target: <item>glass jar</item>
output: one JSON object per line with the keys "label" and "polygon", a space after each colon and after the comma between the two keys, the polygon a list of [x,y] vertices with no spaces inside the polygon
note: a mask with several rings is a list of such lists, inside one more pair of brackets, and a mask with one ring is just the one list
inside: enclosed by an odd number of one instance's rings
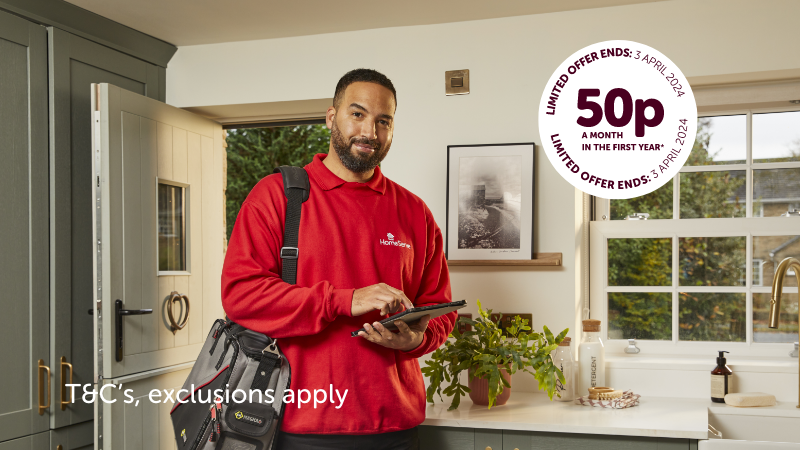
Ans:
{"label": "glass jar", "polygon": [[563,383],[559,380],[556,381],[556,392],[560,397],[554,395],[554,400],[566,402],[572,402],[575,398],[575,365],[571,349],[571,338],[566,336],[554,352],[553,357],[553,363],[561,371],[564,376],[565,382]]}

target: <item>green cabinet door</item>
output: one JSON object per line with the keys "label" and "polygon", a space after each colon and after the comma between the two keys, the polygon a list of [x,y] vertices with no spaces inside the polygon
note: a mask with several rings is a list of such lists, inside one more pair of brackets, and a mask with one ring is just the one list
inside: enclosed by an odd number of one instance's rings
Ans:
{"label": "green cabinet door", "polygon": [[15,439],[14,439],[0,443],[0,450],[44,450],[50,448],[50,431]]}
{"label": "green cabinet door", "polygon": [[[39,404],[47,405],[52,379],[44,368],[39,369],[39,359],[50,368],[48,314],[48,210],[47,175],[48,171],[47,88],[47,45],[45,28],[15,16],[0,11],[0,283],[0,309],[3,319],[0,353],[0,384],[3,388],[0,403],[0,442],[46,431],[53,408],[53,396],[49,408],[39,409]],[[25,443],[7,444],[8,448],[29,443],[30,437]],[[41,374],[41,394],[39,383]]]}
{"label": "green cabinet door", "polygon": [[50,449],[54,449],[67,450],[89,450],[94,448],[94,426],[92,421],[59,428],[50,432]]}
{"label": "green cabinet door", "polygon": [[471,428],[428,426],[421,425],[419,428],[420,450],[456,450],[473,449],[475,442],[475,430]]}
{"label": "green cabinet door", "polygon": [[690,441],[686,439],[654,438],[646,437],[607,435],[536,432],[503,430],[503,450],[689,450]]}
{"label": "green cabinet door", "polygon": [[484,450],[676,450],[690,450],[697,449],[697,441],[688,439],[601,435],[597,434],[582,434],[480,429],[432,426],[420,426],[420,441],[422,450],[461,450],[465,449]]}

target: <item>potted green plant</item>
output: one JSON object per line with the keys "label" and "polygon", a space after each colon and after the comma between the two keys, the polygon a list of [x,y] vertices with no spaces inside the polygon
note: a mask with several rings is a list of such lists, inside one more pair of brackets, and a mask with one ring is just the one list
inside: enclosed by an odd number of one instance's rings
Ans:
{"label": "potted green plant", "polygon": [[[470,324],[474,330],[461,334],[456,327],[444,345],[433,353],[422,370],[423,374],[429,378],[430,384],[427,390],[427,401],[433,403],[433,394],[452,396],[452,402],[448,410],[456,409],[459,405],[461,397],[471,391],[470,387],[460,384],[459,375],[466,369],[470,380],[478,379],[485,380],[488,384],[488,408],[490,409],[505,389],[511,389],[510,376],[520,370],[534,376],[539,383],[539,389],[544,389],[551,400],[556,391],[556,382],[566,383],[563,374],[553,363],[551,353],[565,337],[569,329],[564,330],[555,337],[545,325],[542,333],[533,332],[525,319],[515,316],[513,324],[506,328],[507,335],[503,333],[500,327],[489,318],[493,310],[484,311],[479,300],[478,305],[480,317],[475,321],[462,317],[459,322]],[[442,389],[442,382],[450,384]],[[503,376],[504,370],[509,376]]]}

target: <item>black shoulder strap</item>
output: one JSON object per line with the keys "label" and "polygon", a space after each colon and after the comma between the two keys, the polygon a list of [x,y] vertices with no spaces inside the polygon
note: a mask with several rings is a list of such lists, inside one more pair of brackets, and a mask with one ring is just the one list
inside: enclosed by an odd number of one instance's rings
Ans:
{"label": "black shoulder strap", "polygon": [[273,173],[282,173],[284,188],[287,199],[287,208],[285,220],[284,242],[280,254],[282,261],[282,279],[289,284],[296,284],[297,270],[297,261],[299,256],[298,241],[302,204],[308,199],[310,191],[310,184],[307,172],[302,167],[281,166],[275,169]]}

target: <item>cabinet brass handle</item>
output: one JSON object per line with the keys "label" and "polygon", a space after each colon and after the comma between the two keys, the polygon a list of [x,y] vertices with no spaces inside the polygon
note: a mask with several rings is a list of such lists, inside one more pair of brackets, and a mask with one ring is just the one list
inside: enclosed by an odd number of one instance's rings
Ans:
{"label": "cabinet brass handle", "polygon": [[[61,377],[60,396],[60,406],[62,411],[66,410],[67,405],[74,402],[74,392],[69,400],[66,399],[67,395],[67,384],[72,384],[73,384],[73,365],[67,362],[65,357],[62,356],[60,359],[60,373]],[[69,382],[67,383],[66,374],[66,369],[69,369]]]}
{"label": "cabinet brass handle", "polygon": [[[187,295],[178,293],[177,291],[171,292],[167,307],[168,318],[174,335],[177,331],[182,329],[187,325],[190,309],[189,299]],[[182,321],[179,325],[175,320],[173,312],[173,307],[176,302],[178,303],[185,302],[186,310]]]}
{"label": "cabinet brass handle", "polygon": [[[41,358],[38,362],[38,411],[39,415],[43,415],[46,409],[50,408],[51,399],[50,376],[50,368],[44,364],[44,362]],[[44,396],[45,385],[46,383],[47,397],[47,401],[44,405],[42,402]],[[44,378],[43,373],[46,372],[46,379]]]}

